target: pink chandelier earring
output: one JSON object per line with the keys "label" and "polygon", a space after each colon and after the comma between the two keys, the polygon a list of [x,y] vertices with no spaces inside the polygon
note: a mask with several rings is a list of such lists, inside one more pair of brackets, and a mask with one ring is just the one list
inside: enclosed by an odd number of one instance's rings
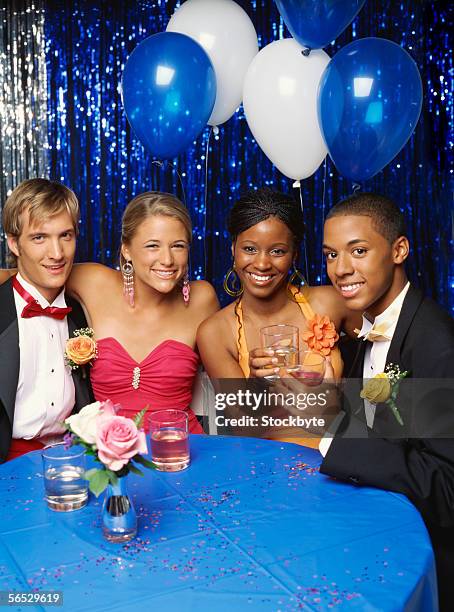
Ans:
{"label": "pink chandelier earring", "polygon": [[134,307],[134,269],[133,265],[131,261],[126,261],[122,264],[121,268],[123,279],[123,291],[124,295],[128,302],[131,307]]}
{"label": "pink chandelier earring", "polygon": [[183,282],[182,289],[183,298],[185,306],[189,306],[190,296],[190,282],[189,280],[188,269],[185,274]]}

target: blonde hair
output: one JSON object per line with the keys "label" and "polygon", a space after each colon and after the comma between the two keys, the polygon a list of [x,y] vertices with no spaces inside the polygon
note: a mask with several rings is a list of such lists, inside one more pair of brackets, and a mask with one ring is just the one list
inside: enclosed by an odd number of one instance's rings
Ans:
{"label": "blonde hair", "polygon": [[[77,234],[80,211],[77,198],[73,191],[61,183],[42,178],[23,180],[12,192],[5,202],[2,213],[2,223],[4,232],[16,238],[20,237],[23,227],[23,213],[28,210],[30,224],[39,223],[66,210],[70,216]],[[11,263],[15,263],[18,259],[10,251],[9,256]]]}
{"label": "blonde hair", "polygon": [[[121,243],[129,245],[141,223],[150,217],[159,215],[171,217],[178,219],[183,225],[186,231],[188,243],[192,241],[192,222],[188,210],[180,200],[175,196],[171,194],[163,192],[156,192],[150,191],[139,195],[129,202],[123,214],[122,221]],[[126,260],[120,252],[120,265],[123,265]]]}

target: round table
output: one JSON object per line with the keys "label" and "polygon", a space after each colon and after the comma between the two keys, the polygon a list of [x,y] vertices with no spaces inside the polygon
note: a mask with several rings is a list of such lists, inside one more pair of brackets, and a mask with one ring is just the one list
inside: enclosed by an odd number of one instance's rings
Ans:
{"label": "round table", "polygon": [[139,517],[138,538],[126,544],[110,544],[103,539],[99,519],[102,501],[91,496],[85,509],[69,513],[57,513],[48,509],[43,500],[43,483],[40,452],[34,452],[0,466],[0,591],[58,590],[63,592],[63,608],[72,611],[115,611],[163,609],[170,611],[295,610],[327,610],[332,609],[429,611],[438,609],[433,552],[425,526],[417,510],[404,496],[370,488],[360,488],[331,479],[319,473],[319,452],[291,444],[247,438],[191,436],[191,441],[192,463],[187,470],[177,473],[164,473],[148,470],[143,478],[130,474],[128,486]]}

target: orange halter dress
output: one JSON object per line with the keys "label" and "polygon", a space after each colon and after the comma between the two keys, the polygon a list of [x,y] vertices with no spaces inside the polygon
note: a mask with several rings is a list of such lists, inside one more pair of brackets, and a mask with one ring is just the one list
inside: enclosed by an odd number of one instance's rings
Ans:
{"label": "orange halter dress", "polygon": [[[290,442],[302,445],[308,447],[318,449],[320,437],[307,433],[302,429],[294,427],[295,428],[287,428],[268,432],[266,438],[286,442]],[[237,336],[236,340],[238,353],[238,361],[245,378],[249,378],[250,374],[249,361],[249,352],[246,339],[244,326],[242,305],[240,300],[236,306],[235,311],[237,315]],[[290,289],[306,321],[310,321],[316,316],[306,296],[293,285]],[[331,348],[330,354],[331,362],[334,372],[336,381],[341,379],[343,368],[343,363],[338,346]]]}

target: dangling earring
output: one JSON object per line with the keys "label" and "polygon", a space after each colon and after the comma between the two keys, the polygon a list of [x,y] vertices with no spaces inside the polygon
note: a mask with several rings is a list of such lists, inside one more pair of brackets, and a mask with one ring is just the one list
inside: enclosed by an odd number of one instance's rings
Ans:
{"label": "dangling earring", "polygon": [[131,261],[125,261],[121,267],[123,278],[123,292],[125,297],[129,303],[130,307],[134,307],[134,269],[133,265]]}
{"label": "dangling earring", "polygon": [[[227,294],[231,296],[236,298],[242,295],[243,291],[243,286],[233,265],[225,275],[223,283],[223,287]],[[229,288],[229,281],[231,281],[231,285]]]}
{"label": "dangling earring", "polygon": [[188,270],[186,270],[186,271],[183,282],[182,290],[183,298],[185,306],[189,306],[190,296],[190,284]]}
{"label": "dangling earring", "polygon": [[[307,281],[303,275],[298,269],[293,261],[293,271],[291,275],[287,284],[287,289],[290,295],[295,299],[297,294],[303,294],[305,289],[308,287]],[[295,280],[300,281],[294,285]]]}

